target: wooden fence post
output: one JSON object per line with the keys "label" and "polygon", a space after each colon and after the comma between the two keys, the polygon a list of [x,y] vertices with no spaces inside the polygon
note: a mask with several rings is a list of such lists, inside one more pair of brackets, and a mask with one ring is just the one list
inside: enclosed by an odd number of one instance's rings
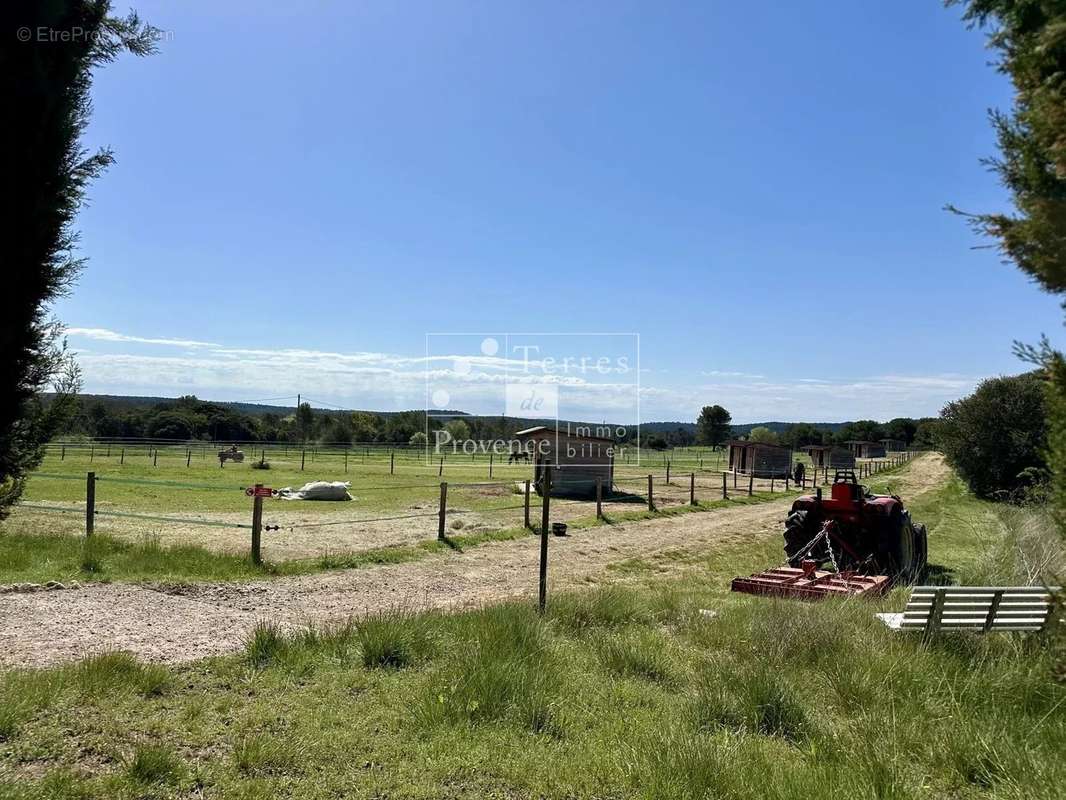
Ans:
{"label": "wooden fence post", "polygon": [[530,522],[530,496],[531,482],[529,478],[524,481],[524,527],[528,529],[531,527]]}
{"label": "wooden fence post", "polygon": [[603,519],[602,506],[602,479],[597,477],[596,482],[596,519]]}
{"label": "wooden fence post", "polygon": [[65,460],[65,445],[64,445],[62,446],[61,447],[61,461]]}
{"label": "wooden fence post", "polygon": [[124,448],[122,448],[120,454],[120,465],[125,463],[124,462]]}
{"label": "wooden fence post", "polygon": [[775,485],[775,477],[772,473],[771,477],[770,492],[770,494],[774,493]]}
{"label": "wooden fence post", "polygon": [[95,509],[95,472],[89,471],[86,478],[86,508],[85,529],[87,538],[92,535],[94,531]]}
{"label": "wooden fence post", "polygon": [[390,475],[394,475],[395,460],[395,456],[394,452],[390,452]]}
{"label": "wooden fence post", "polygon": [[440,487],[440,492],[438,518],[438,540],[443,540],[445,537],[446,515],[447,495],[447,482],[441,482]]}
{"label": "wooden fence post", "polygon": [[540,614],[544,614],[546,607],[548,542],[551,486],[551,474],[552,470],[550,465],[546,465],[543,476],[541,530],[539,576],[539,586],[538,605]]}
{"label": "wooden fence post", "polygon": [[494,454],[490,452],[488,475],[489,479],[491,480],[493,476],[493,472]]}
{"label": "wooden fence post", "polygon": [[300,470],[304,472],[306,457],[306,449],[301,450],[301,465]]}
{"label": "wooden fence post", "polygon": [[666,463],[666,484],[670,484],[671,461],[668,460]]}
{"label": "wooden fence post", "polygon": [[647,477],[648,487],[647,493],[648,509],[649,512],[654,512],[655,508],[653,496],[653,477],[650,473]]}
{"label": "wooden fence post", "polygon": [[753,473],[749,473],[749,478],[748,495],[750,498],[753,494],[753,482],[754,478]]}
{"label": "wooden fence post", "polygon": [[255,485],[255,494],[253,498],[252,524],[251,541],[251,554],[252,562],[257,565],[262,564],[261,547],[262,513],[263,499],[259,494],[259,490],[263,487],[260,482]]}
{"label": "wooden fence post", "polygon": [[153,466],[157,466],[158,452],[158,448],[156,448],[153,455]]}
{"label": "wooden fence post", "polygon": [[440,459],[439,470],[438,475],[439,477],[443,475],[444,458],[443,454]]}
{"label": "wooden fence post", "polygon": [[690,474],[690,505],[694,506],[697,505],[695,494],[695,471]]}
{"label": "wooden fence post", "polygon": [[728,499],[727,486],[727,480],[726,473],[722,472],[722,500]]}
{"label": "wooden fence post", "polygon": [[190,467],[191,459],[191,449],[187,449],[187,463],[186,465],[188,469]]}

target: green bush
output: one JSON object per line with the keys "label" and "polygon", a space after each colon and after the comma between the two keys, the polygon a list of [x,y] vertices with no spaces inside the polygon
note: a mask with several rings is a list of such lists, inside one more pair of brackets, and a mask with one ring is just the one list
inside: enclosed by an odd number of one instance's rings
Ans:
{"label": "green bush", "polygon": [[1047,445],[1047,433],[1044,386],[1040,373],[1031,372],[1016,376],[984,380],[971,396],[948,404],[941,413],[941,422],[937,429],[939,445],[948,460],[971,490],[979,497],[1005,500],[1032,484],[1033,469],[1041,472],[1046,469],[1044,453]]}

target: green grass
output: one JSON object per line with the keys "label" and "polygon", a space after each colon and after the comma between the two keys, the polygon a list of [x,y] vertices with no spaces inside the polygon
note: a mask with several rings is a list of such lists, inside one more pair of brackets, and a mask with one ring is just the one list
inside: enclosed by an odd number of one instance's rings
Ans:
{"label": "green grass", "polygon": [[42,583],[52,580],[63,582],[78,581],[227,581],[262,577],[275,572],[270,566],[254,566],[249,558],[212,552],[197,546],[163,547],[154,539],[132,542],[97,533],[88,541],[76,535],[27,532],[16,522],[0,530],[0,583]]}
{"label": "green grass", "polygon": [[[867,602],[818,605],[735,598],[712,620],[697,612],[722,594],[720,588],[656,584],[593,591],[593,601],[561,596],[542,620],[529,605],[515,603],[427,620],[423,631],[434,645],[400,669],[365,663],[357,625],[315,634],[254,636],[247,654],[169,670],[176,677],[164,694],[146,694],[126,662],[98,661],[89,680],[75,667],[36,673],[23,671],[6,675],[3,690],[32,698],[24,701],[24,717],[0,742],[0,796],[822,797],[846,790],[859,797],[1053,797],[1066,777],[1066,688],[1051,679],[1048,654],[1037,637],[950,636],[926,645],[872,621]],[[386,622],[373,638],[394,641],[416,617]]]}
{"label": "green grass", "polygon": [[[284,630],[262,625],[238,655],[170,668],[143,665],[123,654],[106,654],[75,665],[45,671],[13,670],[0,677],[0,798],[63,797],[415,797],[809,798],[841,795],[876,798],[1057,798],[1066,782],[1066,685],[1055,680],[1055,652],[1045,636],[949,634],[928,642],[887,630],[871,616],[875,609],[901,609],[908,590],[896,588],[884,600],[801,603],[729,594],[728,579],[780,561],[780,542],[768,540],[720,547],[711,554],[674,553],[685,568],[682,578],[634,569],[623,586],[608,584],[579,593],[552,595],[543,619],[528,603],[509,603],[455,614],[395,612],[330,629]],[[1051,553],[1046,515],[1039,509],[1001,509],[974,499],[953,481],[910,504],[915,517],[928,524],[935,579],[984,581],[1011,575]]]}

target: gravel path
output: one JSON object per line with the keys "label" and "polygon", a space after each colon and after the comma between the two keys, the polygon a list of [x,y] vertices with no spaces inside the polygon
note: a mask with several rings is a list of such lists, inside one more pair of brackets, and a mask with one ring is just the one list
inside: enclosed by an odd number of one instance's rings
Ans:
{"label": "gravel path", "polygon": [[[152,587],[127,584],[91,585],[81,589],[0,596],[0,665],[39,666],[81,658],[97,651],[129,650],[145,660],[176,663],[237,650],[257,620],[268,619],[287,626],[340,621],[363,612],[399,607],[455,608],[535,593],[539,540],[531,538],[483,545],[466,552],[453,552],[410,563],[256,582]],[[779,533],[789,502],[781,501],[581,530],[566,538],[551,538],[550,577],[553,589],[575,586],[602,575],[610,564],[663,551],[707,551],[724,542],[750,541]],[[893,489],[907,500],[944,482],[949,472],[940,455],[928,454],[913,460],[894,482]]]}

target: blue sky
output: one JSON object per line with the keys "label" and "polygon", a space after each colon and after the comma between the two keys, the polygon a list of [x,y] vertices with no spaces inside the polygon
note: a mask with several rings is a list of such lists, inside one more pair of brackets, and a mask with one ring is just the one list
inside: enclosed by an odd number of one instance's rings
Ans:
{"label": "blue sky", "polygon": [[[303,394],[335,404],[363,408],[422,408],[427,374],[462,383],[448,352],[427,363],[427,333],[614,332],[640,334],[639,391],[643,419],[693,419],[701,405],[721,401],[738,421],[857,418],[931,414],[987,376],[1022,371],[1010,352],[1012,340],[1060,339],[1060,308],[942,209],[947,201],[973,211],[1005,208],[1006,195],[977,161],[995,150],[985,110],[1010,103],[1009,85],[990,66],[983,39],[937,2],[693,3],[410,2],[214,3],[138,2],[143,17],[167,32],[154,58],[123,58],[97,75],[88,145],[111,144],[118,161],[92,188],[79,222],[88,267],[73,295],[55,307],[81,357],[88,392],[177,395],[238,400]],[[488,371],[505,365],[476,355],[467,390],[452,394],[469,411],[493,411],[500,401]],[[562,415],[630,421],[592,394],[572,399]],[[572,337],[564,351],[598,356],[597,346]]]}

